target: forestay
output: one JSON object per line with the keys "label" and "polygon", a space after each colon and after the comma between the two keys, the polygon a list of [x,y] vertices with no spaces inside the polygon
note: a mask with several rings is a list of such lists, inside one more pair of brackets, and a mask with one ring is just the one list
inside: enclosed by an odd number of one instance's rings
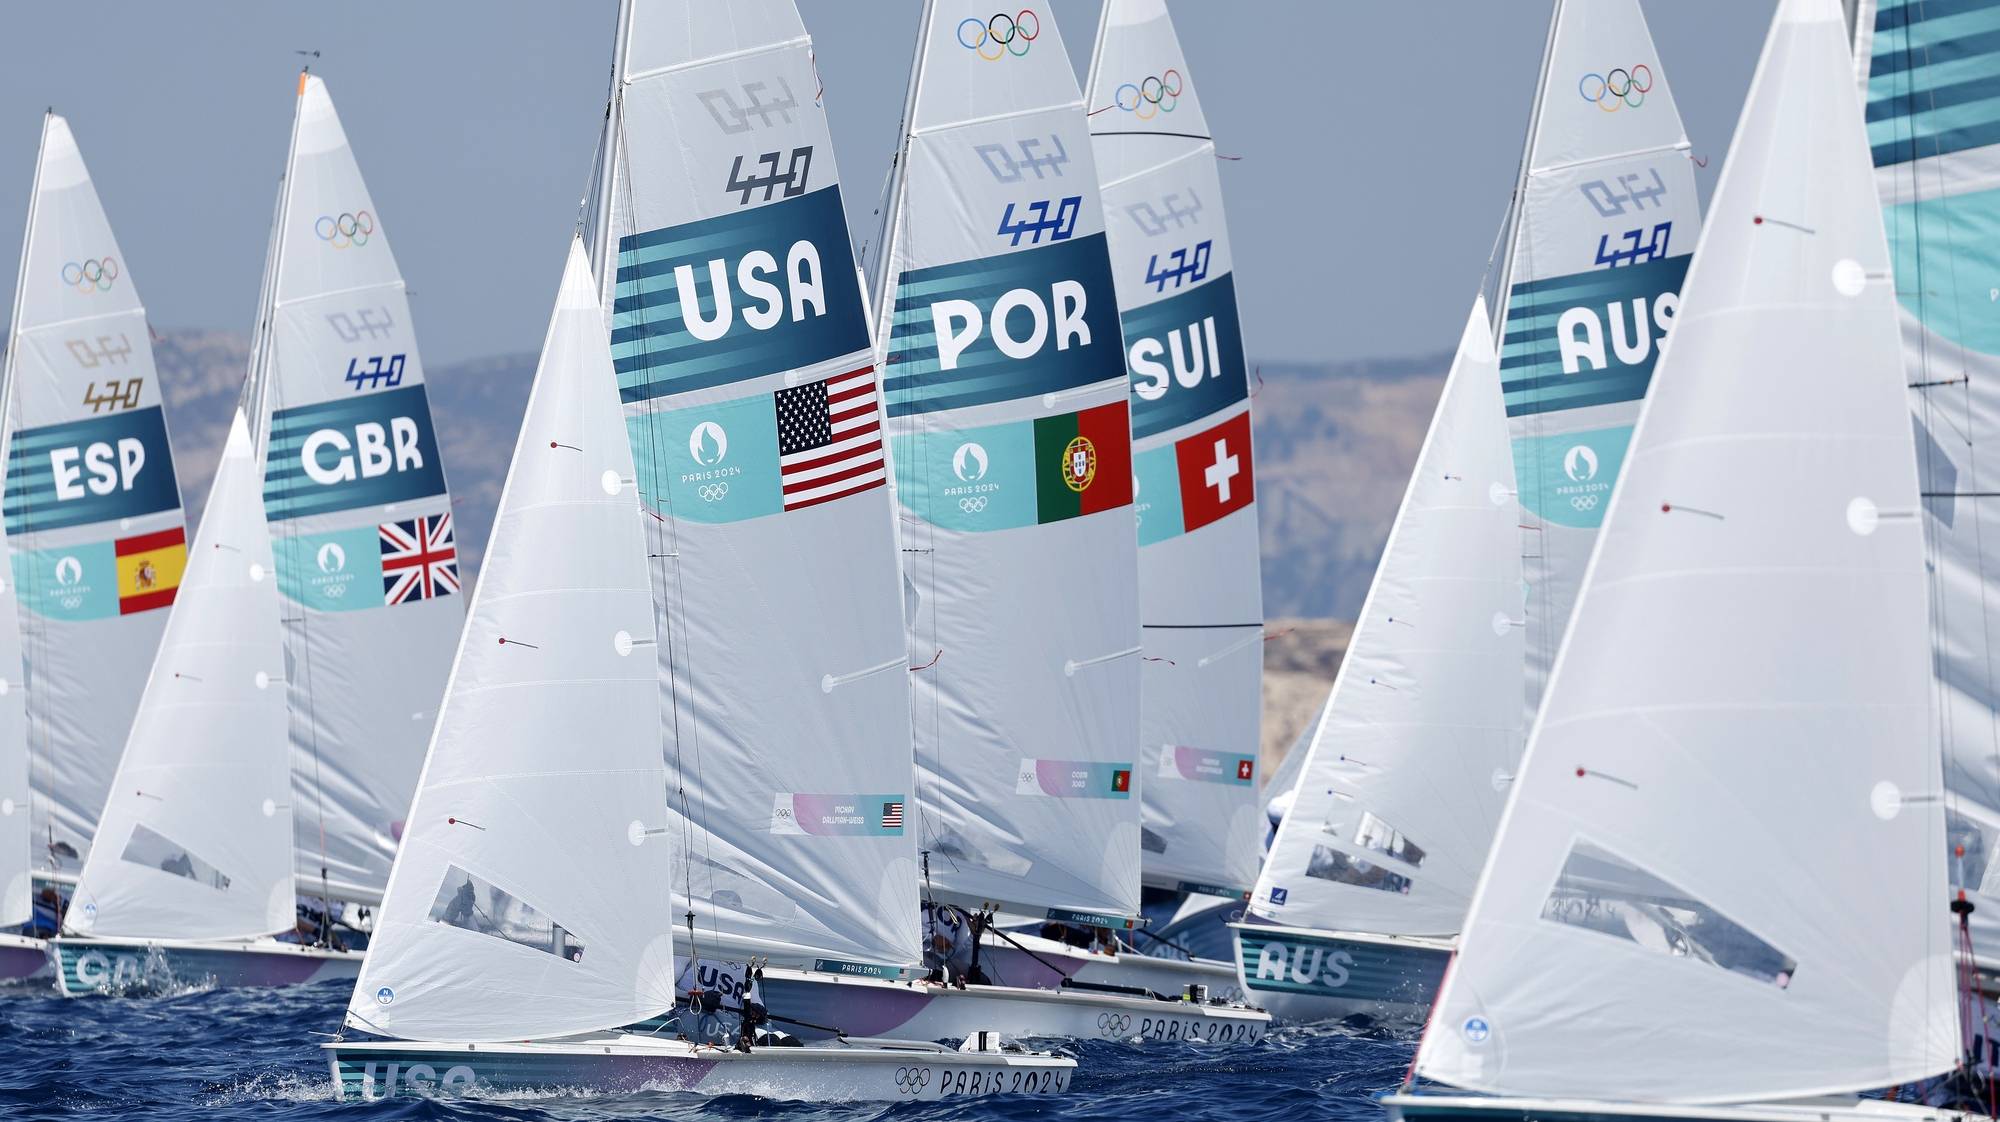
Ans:
{"label": "forestay", "polygon": [[183,514],[147,320],[130,265],[120,251],[67,122],[53,112],[46,117],[17,285],[5,367],[6,525],[21,616],[33,806],[32,829],[39,870],[74,873],[88,851],[153,658],[187,559]]}
{"label": "forestay", "polygon": [[1186,58],[1162,0],[1110,0],[1103,9],[1087,98],[1130,381],[1142,632],[1146,658],[1141,679],[1142,877],[1161,887],[1239,897],[1257,876],[1262,830],[1257,764],[1262,700],[1262,609],[1249,395],[1216,153]]}
{"label": "forestay", "polygon": [[168,939],[247,938],[290,930],[294,924],[289,757],[285,749],[286,704],[280,604],[260,493],[262,475],[241,409],[235,414],[179,591],[102,815],[97,844],[85,863],[63,925],[70,934]]}
{"label": "forestay", "polygon": [[914,791],[898,561],[873,352],[810,40],[791,0],[721,5],[694,0],[646,0],[625,6],[594,225],[617,377],[638,470],[663,645],[658,658],[678,796],[693,836],[687,871],[672,883],[694,913],[700,953],[761,954],[806,967],[823,960],[890,968],[918,963],[916,850],[904,814]]}
{"label": "forestay", "polygon": [[402,280],[383,225],[322,80],[302,75],[291,150],[272,236],[252,362],[256,433],[265,457],[265,496],[286,607],[298,860],[302,886],[364,901],[381,892],[395,849],[463,615],[454,522]]}
{"label": "forestay", "polygon": [[674,870],[679,829],[668,822],[653,647],[652,606],[631,460],[589,264],[579,241],[573,244],[470,613],[400,852],[346,1019],[354,1027],[401,1037],[483,1042],[540,1038],[631,1024],[664,1011],[674,1002],[670,898],[659,890]]}
{"label": "forestay", "polygon": [[1515,203],[1506,233],[1495,330],[1501,349],[1501,377],[1519,481],[1524,575],[1528,586],[1526,719],[1532,719],[1598,529],[1626,455],[1627,441],[1677,308],[1678,292],[1699,232],[1700,215],[1687,143],[1665,71],[1656,54],[1638,0],[1557,0]]}
{"label": "forestay", "polygon": [[1837,2],[1786,0],[1764,50],[1695,261],[1674,342],[1648,403],[1455,961],[1418,1057],[1421,1075],[1489,1092],[1665,1103],[1784,1098],[1906,1084],[1951,1066],[1956,1050],[1937,742],[1930,736],[1921,527],[1887,255]]}
{"label": "forestay", "polygon": [[1487,307],[1476,300],[1396,520],[1292,797],[1251,899],[1252,914],[1288,926],[1393,934],[1450,935],[1459,931],[1523,746],[1518,686],[1523,660],[1521,571],[1509,449]]}
{"label": "forestay", "polygon": [[1139,631],[1130,421],[1117,305],[1085,109],[1054,16],[1039,4],[998,13],[962,0],[934,0],[925,10],[874,303],[902,522],[909,621],[922,836],[932,895],[1037,914],[1053,909],[1115,919],[1136,914],[1139,892],[1139,710]]}
{"label": "forestay", "polygon": [[2000,248],[1990,235],[2000,221],[2000,107],[1983,92],[2000,77],[2000,49],[1990,37],[2000,26],[2000,2],[1945,6],[1890,1],[1860,5],[1857,66],[1863,77],[1869,136],[1902,315],[1904,360],[1916,430],[1930,579],[1934,698],[1945,755],[1950,848],[1965,848],[1951,870],[1976,907],[1971,918],[1977,957],[1988,965],[2000,961],[2000,673],[2000,506],[2000,474],[1979,453],[2000,441],[2000,337],[1990,313],[2000,276]]}

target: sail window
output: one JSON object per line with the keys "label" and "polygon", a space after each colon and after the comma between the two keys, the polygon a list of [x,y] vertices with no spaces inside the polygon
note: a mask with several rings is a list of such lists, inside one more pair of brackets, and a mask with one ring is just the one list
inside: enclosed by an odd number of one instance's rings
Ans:
{"label": "sail window", "polygon": [[124,861],[183,877],[219,891],[228,890],[230,878],[205,861],[194,856],[190,851],[144,825],[136,825],[121,857]]}
{"label": "sail window", "polygon": [[1542,911],[1542,919],[1622,939],[1659,953],[1698,960],[1745,977],[1787,988],[1796,974],[1797,962],[1699,899],[1588,841],[1575,841]]}
{"label": "sail window", "polygon": [[1372,862],[1352,856],[1342,851],[1315,844],[1306,872],[1308,876],[1361,887],[1406,894],[1411,890],[1410,879]]}
{"label": "sail window", "polygon": [[454,865],[448,867],[428,916],[432,921],[491,936],[571,961],[580,961],[585,949],[567,930],[518,898]]}

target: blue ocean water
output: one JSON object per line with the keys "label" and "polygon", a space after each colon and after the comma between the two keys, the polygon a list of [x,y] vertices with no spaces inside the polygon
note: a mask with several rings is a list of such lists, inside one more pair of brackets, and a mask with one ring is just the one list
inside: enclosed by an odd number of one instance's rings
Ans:
{"label": "blue ocean water", "polygon": [[377,1103],[337,1102],[318,1045],[336,1025],[351,988],[342,982],[278,990],[219,990],[140,998],[65,999],[38,985],[0,987],[0,1120],[149,1119],[242,1122],[249,1120],[505,1120],[509,1122],[585,1122],[597,1120],[758,1118],[805,1122],[864,1120],[1156,1119],[1160,1122],[1246,1122],[1283,1116],[1373,1122],[1382,1117],[1371,1096],[1399,1083],[1411,1056],[1412,1042],[1351,1035],[1331,1029],[1284,1029],[1257,1045],[1214,1047],[1158,1042],[1138,1046],[1089,1042],[1073,1048],[1081,1065],[1070,1095],[1057,1099],[1001,1098],[964,1102],[827,1105],[770,1102],[742,1096],[709,1099],[681,1093],[511,1096],[468,1101],[403,1099]]}

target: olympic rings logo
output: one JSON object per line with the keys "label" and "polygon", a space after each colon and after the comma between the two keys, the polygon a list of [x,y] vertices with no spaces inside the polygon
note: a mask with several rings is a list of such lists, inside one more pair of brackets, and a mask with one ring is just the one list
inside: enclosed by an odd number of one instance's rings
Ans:
{"label": "olympic rings logo", "polygon": [[980,513],[984,511],[989,503],[986,495],[958,499],[959,509],[964,513],[969,514]]}
{"label": "olympic rings logo", "polygon": [[1598,505],[1599,497],[1595,495],[1589,495],[1575,497],[1570,500],[1572,507],[1579,512],[1592,510]]}
{"label": "olympic rings logo", "polygon": [[727,495],[729,488],[726,482],[705,484],[698,488],[698,495],[703,501],[712,503],[721,500]]}
{"label": "olympic rings logo", "polygon": [[74,262],[66,263],[61,270],[61,277],[64,283],[85,294],[110,290],[119,275],[119,268],[115,258],[107,256],[100,259],[89,259],[80,263]]}
{"label": "olympic rings logo", "polygon": [[1176,68],[1168,68],[1163,75],[1146,77],[1139,84],[1125,83],[1120,85],[1114,93],[1114,102],[1120,110],[1135,114],[1139,120],[1150,120],[1162,113],[1173,112],[1184,87],[1183,79]]}
{"label": "olympic rings logo", "polygon": [[1644,102],[1645,96],[1653,87],[1654,77],[1649,67],[1640,63],[1629,70],[1622,67],[1613,69],[1607,74],[1587,73],[1579,79],[1579,94],[1584,100],[1594,103],[1603,112],[1616,112],[1622,107],[1639,108]]}
{"label": "olympic rings logo", "polygon": [[901,1093],[916,1094],[927,1088],[931,1077],[931,1069],[920,1067],[904,1067],[898,1069],[895,1075],[895,1083]]}
{"label": "olympic rings logo", "polygon": [[319,216],[314,227],[316,236],[336,249],[365,246],[375,230],[375,223],[369,212],[363,211],[341,214],[337,216]]}
{"label": "olympic rings logo", "polygon": [[1100,1014],[1097,1020],[1100,1029],[1109,1034],[1121,1035],[1129,1031],[1132,1019],[1131,1015],[1107,1012]]}
{"label": "olympic rings logo", "polygon": [[[975,17],[969,17],[961,21],[956,30],[957,39],[961,46],[978,54],[983,60],[996,61],[1007,55],[1025,56],[1040,33],[1039,16],[1033,9],[1023,9],[1013,16],[1000,12],[983,21]],[[973,36],[967,36],[967,29],[972,29]],[[990,44],[993,53],[987,52]]]}

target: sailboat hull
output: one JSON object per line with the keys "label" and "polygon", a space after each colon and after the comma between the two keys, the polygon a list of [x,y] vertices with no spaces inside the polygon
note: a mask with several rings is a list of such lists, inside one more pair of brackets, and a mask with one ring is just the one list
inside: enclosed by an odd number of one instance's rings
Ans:
{"label": "sailboat hull", "polygon": [[1720,1105],[1671,1105],[1567,1099],[1508,1098],[1444,1094],[1389,1094],[1380,1099],[1390,1122],[1553,1122],[1938,1122],[1940,1110],[1918,1104],[1841,1096],[1785,1102]]}
{"label": "sailboat hull", "polygon": [[43,940],[12,934],[0,934],[0,981],[15,980],[33,977],[49,967],[48,944]]}
{"label": "sailboat hull", "polygon": [[1157,958],[1130,952],[1109,955],[1094,953],[1038,936],[1010,931],[1011,942],[989,935],[979,950],[982,969],[996,982],[1025,988],[1060,989],[1065,979],[1096,984],[1141,988],[1168,996],[1183,994],[1189,985],[1206,986],[1210,997],[1238,1000],[1242,999],[1237,973],[1232,963],[1203,959],[1185,960]]}
{"label": "sailboat hull", "polygon": [[954,987],[767,968],[760,984],[766,1005],[779,1020],[777,1027],[809,1039],[826,1039],[834,1028],[848,1035],[891,1036],[940,1041],[963,1039],[975,1031],[988,1030],[1012,1037],[1051,1039],[1160,1040],[1212,1043],[1256,1043],[1269,1029],[1270,1015],[1241,1005],[1201,1004],[1146,996],[1005,986]]}
{"label": "sailboat hull", "polygon": [[1388,1026],[1421,1026],[1437,993],[1452,949],[1449,940],[1334,932],[1252,924],[1231,924],[1236,934],[1236,968],[1247,997],[1285,1024],[1363,1018]]}
{"label": "sailboat hull", "polygon": [[415,1093],[434,1095],[557,1090],[628,1091],[684,1091],[708,1095],[748,1094],[766,1098],[823,1101],[937,1100],[1001,1094],[1051,1095],[1067,1092],[1076,1064],[1068,1058],[1036,1053],[952,1052],[930,1044],[854,1039],[839,1047],[767,1047],[746,1054],[664,1038],[622,1034],[591,1038],[478,1045],[387,1041],[342,1042],[324,1045],[340,1098],[374,1100]]}
{"label": "sailboat hull", "polygon": [[357,975],[363,958],[362,952],[331,950],[269,940],[250,942],[197,942],[63,938],[52,941],[59,990],[66,996],[147,992],[187,987],[234,988],[286,986]]}

